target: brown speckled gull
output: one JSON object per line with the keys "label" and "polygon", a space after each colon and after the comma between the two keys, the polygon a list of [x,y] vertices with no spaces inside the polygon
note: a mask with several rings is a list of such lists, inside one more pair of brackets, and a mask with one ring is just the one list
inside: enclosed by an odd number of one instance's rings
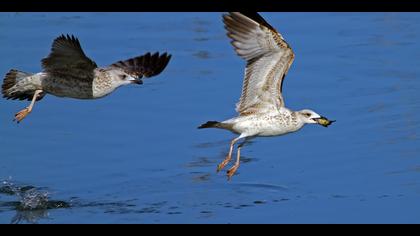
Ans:
{"label": "brown speckled gull", "polygon": [[2,87],[2,93],[4,98],[11,99],[30,100],[31,102],[29,106],[16,114],[15,119],[18,123],[23,119],[31,112],[35,102],[40,100],[47,94],[54,95],[60,97],[67,97],[79,99],[95,99],[103,97],[111,93],[120,86],[131,84],[142,84],[141,77],[151,77],[160,74],[166,67],[171,57],[169,54],[149,53],[123,61],[119,61],[106,67],[98,67],[96,63],[86,56],[82,49],[79,40],[74,36],[62,35],[54,40],[50,54],[42,60],[43,71],[35,74],[23,72],[13,69],[6,74]]}

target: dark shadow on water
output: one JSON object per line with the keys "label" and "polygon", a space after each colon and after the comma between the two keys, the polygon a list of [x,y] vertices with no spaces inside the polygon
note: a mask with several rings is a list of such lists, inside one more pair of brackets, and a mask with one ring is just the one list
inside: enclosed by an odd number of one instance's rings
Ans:
{"label": "dark shadow on water", "polygon": [[208,27],[209,29],[209,25],[211,25],[211,22],[209,21],[198,18],[194,18],[192,21],[192,22],[194,25],[193,31],[196,33],[205,33],[209,32]]}
{"label": "dark shadow on water", "polygon": [[62,16],[61,19],[66,20],[70,20],[68,21],[74,20],[78,20],[83,18],[83,16],[81,15],[77,15],[75,16]]}
{"label": "dark shadow on water", "polygon": [[[228,150],[229,146],[231,140],[230,139],[228,140],[223,140],[211,142],[200,143],[193,146],[195,148],[211,148],[215,147],[226,146],[226,147]],[[249,146],[255,142],[254,140],[248,140],[241,146],[244,147]]]}
{"label": "dark shadow on water", "polygon": [[210,59],[211,57],[210,52],[206,51],[199,51],[192,54],[192,55],[197,58],[200,59]]}
{"label": "dark shadow on water", "polygon": [[205,182],[210,181],[212,175],[211,173],[197,172],[191,172],[191,174],[193,174],[192,180],[194,181],[192,182]]}
{"label": "dark shadow on water", "polygon": [[222,140],[218,141],[210,142],[200,143],[193,146],[195,148],[211,148],[215,147],[226,146],[228,149],[228,147],[230,140]]}
{"label": "dark shadow on water", "polygon": [[210,40],[210,38],[206,37],[198,37],[194,38],[194,41],[200,42],[204,42]]}
{"label": "dark shadow on water", "polygon": [[278,191],[284,191],[289,189],[288,187],[281,185],[272,184],[266,183],[260,183],[246,182],[242,182],[244,183],[240,183],[234,184],[238,187],[246,188],[263,189],[268,189]]}
{"label": "dark shadow on water", "polygon": [[207,157],[198,157],[197,159],[188,163],[187,166],[188,168],[201,167],[206,167],[213,166],[216,162],[216,161],[211,159]]}
{"label": "dark shadow on water", "polygon": [[[216,169],[218,164],[224,160],[228,153],[227,149],[229,146],[229,140],[202,143],[192,146],[195,148],[206,148],[220,147],[221,150],[218,156],[208,157],[204,156],[196,157],[185,166],[195,171],[190,172],[193,182],[206,182],[210,181],[212,176],[217,176]],[[241,153],[241,157],[240,162],[244,164],[247,163],[254,162],[260,160],[257,158],[249,157]],[[236,157],[236,147],[235,149],[231,161],[225,169],[231,168],[229,167],[234,164]],[[248,140],[237,145],[241,145],[242,147],[251,145],[253,142],[252,140]],[[198,171],[198,168],[207,168],[204,170]],[[222,170],[220,174],[225,172]],[[240,173],[241,172],[237,172],[236,175]],[[210,172],[208,171],[210,167]]]}
{"label": "dark shadow on water", "polygon": [[253,158],[245,156],[241,156],[241,163],[247,163],[254,162],[260,160],[257,158]]}
{"label": "dark shadow on water", "polygon": [[178,211],[174,211],[179,208],[176,206],[168,206],[168,201],[162,201],[149,203],[145,203],[140,209],[136,204],[132,203],[138,199],[129,200],[117,202],[95,202],[83,203],[79,202],[79,203],[75,202],[72,207],[83,208],[91,208],[95,211],[99,210],[101,212],[109,214],[158,214],[162,213],[171,215],[172,214],[182,214]]}

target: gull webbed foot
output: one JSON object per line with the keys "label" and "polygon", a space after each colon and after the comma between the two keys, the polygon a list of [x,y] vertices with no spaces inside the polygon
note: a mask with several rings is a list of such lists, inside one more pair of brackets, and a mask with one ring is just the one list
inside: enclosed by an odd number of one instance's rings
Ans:
{"label": "gull webbed foot", "polygon": [[29,108],[26,108],[22,110],[15,114],[15,117],[13,121],[17,121],[15,122],[19,123],[31,112]]}
{"label": "gull webbed foot", "polygon": [[239,166],[239,163],[237,163],[227,171],[228,180],[231,180],[232,177],[236,172]]}
{"label": "gull webbed foot", "polygon": [[230,161],[231,159],[231,155],[228,155],[222,162],[218,164],[217,168],[217,172],[221,171]]}

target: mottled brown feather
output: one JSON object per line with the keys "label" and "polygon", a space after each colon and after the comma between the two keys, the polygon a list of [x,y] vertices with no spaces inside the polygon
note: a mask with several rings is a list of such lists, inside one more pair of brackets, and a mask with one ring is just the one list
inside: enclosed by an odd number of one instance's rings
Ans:
{"label": "mottled brown feather", "polygon": [[96,63],[86,56],[80,44],[79,39],[72,35],[61,35],[54,40],[52,46],[50,54],[45,58],[41,60],[44,71],[52,75],[56,75],[61,77],[68,75],[73,75],[73,78],[76,78],[84,80],[92,81],[94,77],[94,69],[97,68]]}

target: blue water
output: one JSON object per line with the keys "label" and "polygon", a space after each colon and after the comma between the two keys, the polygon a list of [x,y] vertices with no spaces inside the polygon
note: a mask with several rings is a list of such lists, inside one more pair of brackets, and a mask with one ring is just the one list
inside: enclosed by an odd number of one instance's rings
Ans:
{"label": "blue water", "polygon": [[[296,57],[284,84],[284,96],[287,106],[296,110],[310,108],[337,122],[327,128],[310,124],[296,133],[274,138],[258,138],[242,149],[243,161],[236,175],[228,182],[224,172],[216,173],[216,166],[227,154],[229,142],[235,135],[223,130],[197,130],[197,126],[208,120],[222,120],[235,116],[234,106],[240,95],[244,63],[234,52],[225,33],[219,13],[0,13],[0,75],[12,68],[30,72],[41,71],[40,60],[48,54],[53,39],[64,32],[78,36],[87,55],[102,66],[151,51],[167,51],[174,56],[163,74],[145,81],[142,86],[127,86],[102,99],[87,101],[48,96],[36,105],[33,112],[19,125],[12,122],[14,113],[27,106],[28,102],[0,99],[0,180],[4,180],[0,194],[0,223],[420,223],[420,144],[419,140],[420,86],[420,13],[262,13],[266,20],[279,30],[294,49]],[[43,202],[64,202],[69,204],[36,208],[21,208],[28,196],[22,193],[28,185],[35,189]]]}

